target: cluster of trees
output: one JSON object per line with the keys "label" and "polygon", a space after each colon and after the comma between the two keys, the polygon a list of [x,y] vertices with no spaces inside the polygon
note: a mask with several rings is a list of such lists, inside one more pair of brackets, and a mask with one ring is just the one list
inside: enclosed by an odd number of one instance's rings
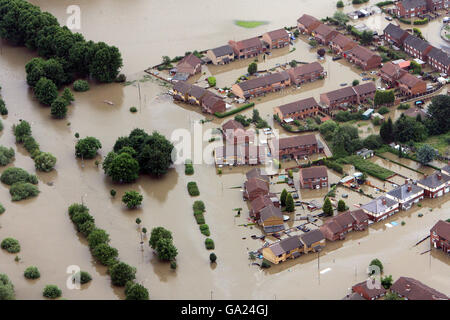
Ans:
{"label": "cluster of trees", "polygon": [[0,300],[15,300],[15,295],[14,286],[6,274],[0,274]]}
{"label": "cluster of trees", "polygon": [[125,192],[125,193],[122,198],[122,202],[130,209],[134,209],[141,205],[143,198],[143,196],[136,191],[132,190]]}
{"label": "cluster of trees", "polygon": [[285,189],[283,189],[281,194],[280,197],[280,203],[282,207],[285,207],[287,213],[288,212],[294,212],[295,210],[295,205],[292,194],[287,192],[287,190]]}
{"label": "cluster of trees", "polygon": [[97,154],[98,150],[102,148],[102,144],[101,143],[97,138],[88,136],[90,137],[87,137],[79,140],[75,146],[75,153],[76,157],[82,158],[85,159],[93,159]]}
{"label": "cluster of trees", "polygon": [[6,238],[1,242],[0,247],[10,253],[16,253],[20,252],[21,248],[19,241],[13,238]]}
{"label": "cluster of trees", "polygon": [[155,176],[160,176],[165,174],[173,162],[172,158],[173,144],[162,135],[155,131],[150,135],[146,133],[143,129],[134,129],[128,136],[118,138],[111,152],[106,157],[103,163],[103,167],[105,174],[111,177],[114,182],[129,183],[134,181],[138,178],[140,173],[145,174],[149,174]]}
{"label": "cluster of trees", "polygon": [[423,121],[420,117],[416,118],[409,117],[402,114],[393,124],[391,118],[383,122],[380,129],[380,136],[385,143],[389,143],[394,141],[403,143],[410,142],[420,142],[425,140],[428,136],[430,131],[437,131],[437,129],[433,127],[434,121],[431,119],[427,119]]}
{"label": "cluster of trees", "polygon": [[9,148],[0,145],[0,166],[5,166],[12,162],[15,156],[15,153],[13,149],[11,148],[7,149]]}
{"label": "cluster of trees", "polygon": [[165,261],[170,261],[170,262],[174,261],[178,253],[177,249],[173,243],[172,233],[168,230],[162,227],[157,227],[152,229],[150,238],[149,243],[150,247],[155,250],[157,254],[159,259]]}
{"label": "cluster of trees", "polygon": [[36,176],[29,174],[26,170],[19,168],[14,167],[10,167],[3,171],[0,177],[0,181],[6,184],[11,186],[10,191],[11,196],[13,201],[19,201],[27,198],[37,196],[39,193],[39,189],[34,185],[38,184],[38,180]]}
{"label": "cluster of trees", "polygon": [[[100,82],[111,82],[116,79],[122,66],[122,58],[118,49],[103,42],[86,41],[80,33],[74,33],[65,26],[61,27],[55,17],[47,12],[41,12],[40,8],[22,0],[0,0],[0,36],[17,45],[25,46],[31,50],[36,50],[41,57],[59,62],[56,72],[58,80],[65,84],[72,82],[75,77],[92,77]],[[39,73],[35,71],[35,75]]]}

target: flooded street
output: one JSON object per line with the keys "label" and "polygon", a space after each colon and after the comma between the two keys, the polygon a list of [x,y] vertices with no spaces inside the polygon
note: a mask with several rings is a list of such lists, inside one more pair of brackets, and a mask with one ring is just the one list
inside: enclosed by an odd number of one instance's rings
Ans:
{"label": "flooded street", "polygon": [[[192,131],[194,123],[206,118],[195,107],[174,103],[166,93],[168,89],[155,80],[140,81],[141,101],[136,84],[125,86],[121,84],[91,85],[91,90],[84,93],[74,93],[75,101],[64,120],[51,119],[49,108],[41,106],[34,98],[26,83],[25,64],[36,55],[28,49],[13,47],[3,41],[0,53],[0,78],[1,92],[10,113],[2,119],[5,129],[0,134],[0,144],[16,150],[16,158],[12,165],[35,173],[34,163],[25,149],[16,145],[11,129],[21,118],[30,122],[34,136],[42,149],[55,155],[58,159],[54,172],[38,174],[40,195],[30,200],[12,203],[7,185],[0,185],[0,201],[7,211],[0,216],[0,240],[10,236],[19,240],[22,248],[17,263],[14,255],[0,249],[0,273],[6,273],[15,285],[17,299],[42,299],[42,291],[46,284],[58,284],[66,299],[123,299],[123,290],[112,287],[105,268],[95,262],[85,241],[78,235],[67,213],[69,204],[83,201],[90,209],[98,227],[106,230],[110,235],[112,246],[118,249],[121,260],[137,268],[137,281],[149,289],[150,299],[341,299],[353,284],[366,278],[366,269],[372,258],[380,258],[388,275],[414,277],[445,293],[450,294],[449,264],[450,257],[436,251],[421,256],[429,247],[429,241],[413,248],[417,241],[427,235],[437,220],[450,218],[449,196],[434,201],[426,200],[421,208],[414,207],[372,227],[367,232],[350,234],[345,241],[327,244],[318,264],[317,255],[313,254],[264,270],[252,265],[247,252],[260,248],[262,243],[250,237],[262,231],[238,225],[248,223],[248,211],[244,209],[241,217],[235,218],[235,208],[246,208],[240,188],[246,176],[242,168],[224,169],[222,175],[217,175],[213,165],[194,165],[195,175],[184,175],[184,166],[177,166],[161,179],[142,176],[132,185],[114,185],[95,164],[95,159],[82,162],[74,157],[75,133],[98,138],[103,143],[97,161],[108,154],[117,138],[129,134],[133,128],[144,128],[148,133],[157,130],[169,138],[174,130],[182,128]],[[163,55],[174,57],[185,52],[219,46],[231,39],[243,39],[286,26],[293,26],[300,15],[306,12],[321,18],[335,13],[335,0],[288,0],[279,5],[269,1],[235,1],[240,10],[233,5],[224,6],[218,1],[149,1],[121,2],[80,0],[82,22],[80,31],[86,39],[105,42],[119,47],[124,63],[123,71],[129,80],[142,79],[145,69],[160,62]],[[322,63],[328,74],[326,79],[254,100],[263,119],[272,119],[273,107],[312,96],[318,99],[320,93],[338,89],[343,82],[350,84],[355,78],[361,80],[360,72],[343,61],[332,61],[328,55]],[[140,237],[135,221],[138,216],[148,230],[161,225],[172,231],[175,245],[178,249],[177,271],[171,270],[168,263],[161,263],[152,252],[145,238],[145,249],[141,252]],[[203,199],[206,206],[206,219],[216,246],[217,264],[212,266],[201,234],[192,214],[192,202]],[[302,38],[295,44],[296,50],[290,53],[286,50],[260,64],[260,68],[269,68],[295,59],[308,62],[316,61],[316,54]],[[218,86],[228,85],[245,72],[249,61],[230,65],[231,69],[208,68],[208,72],[216,76]],[[70,290],[66,288],[67,267],[75,265],[93,275],[93,281],[79,290]],[[51,13],[63,24],[67,16],[66,9],[72,1],[31,1]],[[134,189],[144,195],[142,208],[130,211],[120,202],[123,192]],[[268,24],[252,29],[240,28],[232,23],[236,19],[269,21]],[[29,281],[24,278],[23,271],[30,265],[38,266],[41,276],[39,280]],[[197,181],[201,196],[194,198],[189,196],[185,185],[190,181]],[[204,130],[219,127],[227,118],[204,123]],[[406,221],[405,225],[389,229],[383,225],[391,220]],[[301,198],[321,198],[324,194],[309,194],[302,191]],[[404,175],[417,173],[397,165]],[[341,178],[332,172],[329,182],[336,182]],[[138,113],[129,113],[130,106],[136,106]],[[118,193],[113,199],[109,191],[114,188]],[[348,201],[356,204],[358,195]],[[332,268],[322,275],[317,271]],[[108,99],[115,105],[105,104]],[[250,115],[250,109],[242,114]]]}

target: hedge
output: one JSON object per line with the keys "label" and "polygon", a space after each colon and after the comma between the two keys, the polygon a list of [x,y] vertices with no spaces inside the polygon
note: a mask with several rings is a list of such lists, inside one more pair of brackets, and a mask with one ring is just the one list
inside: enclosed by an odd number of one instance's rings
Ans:
{"label": "hedge", "polygon": [[255,103],[249,103],[234,109],[227,112],[222,113],[216,112],[214,115],[219,118],[223,118],[237,113],[244,110],[252,107],[255,106]]}
{"label": "hedge", "polygon": [[429,22],[428,18],[425,18],[420,20],[416,20],[412,23],[415,25],[423,25],[428,23]]}
{"label": "hedge", "polygon": [[199,226],[199,228],[202,234],[206,236],[210,236],[210,232],[209,227],[207,224],[203,224]]}
{"label": "hedge", "polygon": [[351,164],[358,170],[362,172],[380,179],[384,181],[389,177],[393,176],[395,173],[389,170],[369,161],[364,159],[357,155],[353,155],[339,160],[345,163]]}
{"label": "hedge", "polygon": [[188,191],[191,196],[198,196],[200,193],[197,185],[196,182],[189,182],[187,185],[187,187]]}

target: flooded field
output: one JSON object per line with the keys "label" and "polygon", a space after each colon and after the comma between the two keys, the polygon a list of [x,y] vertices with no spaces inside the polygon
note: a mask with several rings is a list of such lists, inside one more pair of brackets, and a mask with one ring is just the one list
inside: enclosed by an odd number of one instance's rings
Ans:
{"label": "flooded field", "polygon": [[[36,199],[11,203],[8,186],[0,185],[0,201],[7,210],[0,218],[0,238],[13,237],[19,240],[22,248],[17,263],[14,255],[0,251],[0,271],[8,275],[15,286],[17,299],[41,299],[44,285],[57,284],[67,299],[120,299],[124,290],[112,287],[105,269],[95,263],[85,242],[77,234],[67,214],[67,208],[71,203],[83,201],[89,208],[99,227],[109,231],[112,246],[119,250],[120,259],[137,268],[137,281],[148,288],[152,299],[341,299],[351,285],[366,278],[366,266],[375,256],[383,262],[388,275],[414,277],[443,292],[450,293],[450,281],[448,277],[449,257],[433,251],[431,255],[419,255],[429,247],[428,242],[419,248],[411,248],[415,242],[426,235],[437,220],[450,218],[448,206],[449,196],[439,200],[424,202],[423,206],[390,218],[406,220],[406,226],[386,229],[381,225],[375,226],[365,233],[354,233],[345,241],[331,244],[321,253],[319,269],[315,254],[262,271],[248,260],[248,251],[259,248],[262,243],[251,239],[257,228],[239,227],[248,219],[246,210],[236,219],[233,209],[245,206],[240,189],[245,177],[243,168],[229,168],[220,177],[212,165],[195,165],[195,175],[186,177],[183,166],[175,167],[161,180],[143,176],[131,185],[113,185],[93,160],[81,162],[74,157],[75,134],[97,137],[102,143],[98,161],[110,151],[117,137],[126,135],[134,128],[142,128],[149,132],[156,130],[169,137],[174,130],[181,128],[192,130],[194,123],[206,117],[192,107],[175,104],[165,93],[168,89],[155,81],[140,82],[141,100],[136,85],[124,86],[119,84],[93,85],[87,93],[75,93],[75,101],[65,120],[52,120],[49,108],[39,106],[26,84],[24,66],[35,54],[26,49],[13,47],[3,41],[0,52],[0,85],[10,115],[2,118],[5,127],[0,136],[0,144],[14,148],[17,154],[13,165],[35,173],[34,163],[25,150],[16,145],[11,131],[12,125],[24,119],[31,123],[33,134],[43,150],[51,152],[58,158],[55,172],[38,174],[40,194]],[[335,12],[335,1],[289,0],[280,5],[266,1],[247,1],[225,6],[217,1],[136,1],[132,3],[82,0],[78,2],[82,11],[82,34],[88,39],[110,43],[120,47],[124,61],[123,71],[131,80],[142,78],[144,69],[160,62],[163,55],[176,56],[188,51],[219,46],[234,38],[247,38],[266,31],[294,24],[301,14],[308,13],[322,18]],[[341,82],[351,83],[361,73],[342,62],[332,62],[328,56],[324,62],[328,75],[325,80],[306,85],[293,94],[280,93],[268,96],[256,102],[262,116],[272,115],[272,107],[338,88]],[[159,262],[147,245],[142,252],[135,220],[138,216],[147,229],[162,225],[172,231],[179,254],[177,258],[178,270],[171,271],[168,264]],[[196,181],[207,209],[206,218],[216,245],[217,265],[210,266],[207,251],[191,210],[194,199],[187,194],[186,183]],[[301,39],[292,53],[286,52],[265,61],[267,67],[294,59],[314,61],[314,54]],[[70,290],[66,288],[67,268],[73,264],[93,275],[93,281],[81,290]],[[66,10],[71,1],[41,0],[32,2],[51,12],[64,24],[67,17]],[[132,211],[125,209],[120,200],[124,192],[133,189],[145,195],[142,208]],[[208,72],[217,76],[219,85],[227,83],[245,70],[245,66],[237,64],[229,73],[211,68]],[[267,20],[269,24],[253,29],[243,29],[232,24],[234,19]],[[22,271],[31,264],[40,268],[41,278],[36,281],[25,280]],[[204,130],[220,126],[220,120],[204,124]],[[349,203],[359,203],[359,196],[349,192]],[[134,114],[129,112],[130,106],[136,106],[140,112]],[[113,200],[109,192],[113,187],[118,193]],[[321,275],[318,271],[330,267],[331,271]],[[111,100],[115,105],[105,104],[103,100]],[[420,212],[424,213],[423,219],[416,216]]]}

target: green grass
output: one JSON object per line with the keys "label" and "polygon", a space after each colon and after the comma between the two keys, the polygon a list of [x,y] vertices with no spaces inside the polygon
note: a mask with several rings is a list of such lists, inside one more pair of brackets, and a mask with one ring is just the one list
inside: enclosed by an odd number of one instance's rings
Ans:
{"label": "green grass", "polygon": [[434,136],[430,136],[427,140],[421,143],[415,143],[415,145],[418,149],[421,145],[428,144],[430,145],[434,148],[438,150],[441,155],[445,155],[450,149],[449,145],[450,143],[450,132],[447,132],[447,133],[439,135]]}
{"label": "green grass", "polygon": [[269,23],[266,21],[256,21],[240,20],[236,20],[234,21],[235,25],[245,28],[255,28],[257,27]]}
{"label": "green grass", "polygon": [[373,176],[382,180],[386,180],[386,179],[391,176],[395,173],[391,171],[376,164],[362,158],[358,156],[354,155],[355,156],[351,156],[344,158],[338,160],[344,163],[352,164],[357,170],[367,174]]}

